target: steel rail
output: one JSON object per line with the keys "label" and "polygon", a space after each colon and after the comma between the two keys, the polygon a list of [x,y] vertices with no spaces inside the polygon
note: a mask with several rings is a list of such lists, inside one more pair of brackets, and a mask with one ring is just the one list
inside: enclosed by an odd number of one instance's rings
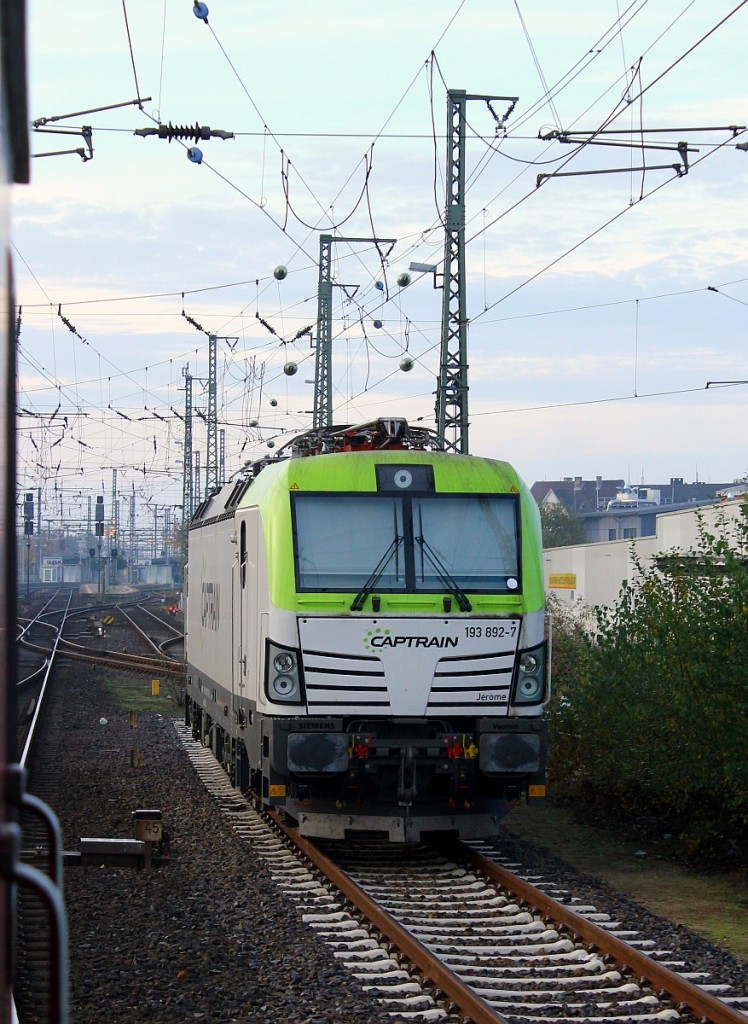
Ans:
{"label": "steel rail", "polygon": [[[123,615],[145,642],[158,654],[165,656],[160,644],[151,638],[148,634],[124,609],[120,609]],[[138,609],[152,615],[152,614],[138,605]],[[159,619],[162,624],[173,630],[173,628],[164,623]],[[158,616],[152,616],[158,619]]]}
{"label": "steel rail", "polygon": [[158,649],[163,656],[171,658],[166,651],[167,647],[180,643],[184,643],[185,639],[184,633],[157,614],[146,607],[142,602],[137,605],[138,610],[149,616],[157,622],[164,628],[174,634],[165,640],[157,644]]}
{"label": "steel rail", "polygon": [[51,651],[44,652],[49,655],[46,669],[34,712],[19,760],[20,767],[25,768],[42,706],[47,686],[62,635],[65,620],[72,598],[71,594],[56,636]]}
{"label": "steel rail", "polygon": [[471,866],[583,940],[645,979],[656,989],[667,993],[677,1006],[686,1005],[699,1018],[718,1024],[746,1024],[746,1016],[697,986],[666,968],[544,893],[469,847],[460,846],[461,859],[467,859]]}
{"label": "steel rail", "polygon": [[[73,595],[70,591],[65,609],[58,613],[62,616],[50,651],[45,651],[47,657],[43,679],[29,726],[17,763],[6,766],[7,801],[22,813],[33,814],[41,821],[46,837],[49,876],[38,869],[22,862],[23,832],[16,822],[0,826],[0,837],[5,863],[4,874],[14,882],[17,890],[30,889],[45,907],[49,937],[48,945],[47,1004],[49,1022],[65,1023],[68,1019],[68,936],[67,919],[62,892],[62,835],[58,819],[50,807],[27,790],[27,767],[56,657],[72,601]],[[40,612],[19,635],[20,642],[32,649],[36,646],[27,641],[24,634],[35,624],[50,625],[41,621]],[[28,946],[24,943],[20,945],[28,957]],[[59,590],[44,608],[46,609],[58,595]],[[19,939],[17,922],[14,942]],[[15,1019],[15,995],[12,1011]],[[14,901],[19,897],[16,891]]]}
{"label": "steel rail", "polygon": [[159,648],[155,641],[149,636],[143,628],[134,621],[130,614],[123,609],[120,610],[123,616],[130,624],[145,642],[157,653],[161,653]]}
{"label": "steel rail", "polygon": [[159,615],[147,608],[143,602],[136,605],[138,609],[157,621],[162,626],[175,635],[175,638],[183,638],[183,632]]}
{"label": "steel rail", "polygon": [[[31,628],[35,624],[50,625],[47,623],[43,623],[41,620],[50,604],[54,602],[61,592],[58,590],[34,616],[33,618],[26,620],[26,625],[20,628],[15,641],[20,641]],[[70,597],[67,604],[69,608]],[[59,611],[55,614],[60,614],[63,612]]]}
{"label": "steel rail", "polygon": [[453,971],[440,961],[417,939],[355,884],[351,878],[311,843],[283,823],[276,812],[270,812],[271,819],[284,834],[345,896],[369,921],[416,965],[423,975],[430,979],[437,988],[475,1024],[508,1024],[507,1018],[501,1015],[462,981]]}
{"label": "steel rail", "polygon": [[171,655],[167,655],[166,648],[180,643],[184,643],[185,639],[184,634],[180,634],[180,635],[169,638],[161,643],[159,646],[164,656],[168,657],[172,660],[176,660]]}
{"label": "steel rail", "polygon": [[[159,672],[170,675],[179,676],[183,675],[186,669],[185,663],[170,659],[159,660],[146,656],[131,655],[105,651],[100,654],[86,653],[83,649],[75,650],[67,646],[71,642],[62,641],[67,645],[56,653],[61,657],[114,667],[146,672]],[[26,641],[26,646],[40,653],[48,655],[52,652],[48,649]]]}
{"label": "steel rail", "polygon": [[33,683],[36,678],[44,673],[48,665],[48,658],[45,658],[44,662],[30,674],[20,679],[16,683],[16,688],[18,692]]}

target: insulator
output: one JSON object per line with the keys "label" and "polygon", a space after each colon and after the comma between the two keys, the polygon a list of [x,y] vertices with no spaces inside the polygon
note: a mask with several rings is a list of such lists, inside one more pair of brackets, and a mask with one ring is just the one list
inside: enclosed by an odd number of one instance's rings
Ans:
{"label": "insulator", "polygon": [[210,127],[205,125],[202,126],[197,123],[193,126],[188,126],[172,125],[170,121],[167,125],[159,125],[157,131],[158,137],[170,141],[174,139],[186,141],[189,140],[197,141],[210,139],[212,133]]}

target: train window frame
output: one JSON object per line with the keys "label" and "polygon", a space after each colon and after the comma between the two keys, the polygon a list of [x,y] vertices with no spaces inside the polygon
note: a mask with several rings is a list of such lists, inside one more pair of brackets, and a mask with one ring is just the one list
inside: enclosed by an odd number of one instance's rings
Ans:
{"label": "train window frame", "polygon": [[[334,500],[343,498],[355,501],[362,499],[395,506],[399,504],[401,509],[400,524],[404,535],[408,527],[403,520],[401,495],[379,494],[375,492],[360,492],[307,491],[291,493],[291,507],[294,569],[295,584],[297,593],[335,593],[348,594],[357,592],[370,575],[374,565],[356,580],[346,580],[346,586],[338,585],[321,586],[317,585],[302,585],[303,574],[300,562],[300,540],[298,518],[298,504],[309,498]],[[389,587],[377,584],[377,589],[382,592],[404,594],[408,593],[407,582],[409,577],[407,567],[403,566],[402,570],[403,580],[402,585],[397,587]],[[384,546],[378,555],[384,558],[388,549]],[[402,561],[403,555],[397,555],[393,547],[393,562],[397,556]],[[397,535],[396,530],[392,530],[393,543]]]}
{"label": "train window frame", "polygon": [[[402,594],[441,594],[445,592],[445,581],[454,567],[449,567],[446,575],[432,586],[426,586],[417,580],[416,561],[422,555],[416,549],[413,507],[416,502],[439,502],[449,500],[461,500],[498,502],[511,507],[516,547],[516,573],[505,573],[503,586],[498,585],[496,576],[480,584],[474,578],[468,581],[456,576],[456,582],[465,593],[519,596],[523,594],[522,523],[519,493],[495,492],[403,492],[399,494],[355,491],[296,491],[290,493],[293,549],[294,580],[297,593],[327,593],[356,594],[369,580],[364,576],[344,589],[337,585],[306,585],[304,581],[305,574],[300,567],[298,504],[308,499],[327,498],[351,498],[355,500],[383,499],[398,502],[402,507],[403,543],[400,548],[405,574],[405,586],[390,588],[377,579],[374,589],[379,593]],[[388,551],[383,547],[380,554],[383,558]],[[372,563],[370,573],[376,568]],[[511,579],[516,585],[508,585]]]}

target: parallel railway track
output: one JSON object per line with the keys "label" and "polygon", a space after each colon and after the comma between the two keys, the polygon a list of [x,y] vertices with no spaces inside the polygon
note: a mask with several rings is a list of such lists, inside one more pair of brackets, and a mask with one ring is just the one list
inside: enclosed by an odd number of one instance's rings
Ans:
{"label": "parallel railway track", "polygon": [[[178,677],[184,676],[185,668],[183,663],[170,659],[136,655],[125,652],[120,652],[104,650],[94,653],[87,651],[79,645],[63,640],[58,654],[62,657],[123,669],[130,669],[135,671],[152,672]],[[42,654],[48,655],[52,649],[43,646],[27,643],[28,647]]]}
{"label": "parallel railway track", "polygon": [[[155,651],[157,655],[167,661],[178,661],[166,654],[167,648],[174,646],[184,646],[184,633],[167,621],[161,616],[148,609],[142,602],[130,608],[119,607],[119,611],[148,646]],[[142,616],[148,625],[146,629],[136,621],[136,616]],[[153,635],[154,631],[161,635],[166,635],[165,640],[155,639]],[[181,659],[177,662],[184,669]]]}
{"label": "parallel railway track", "polygon": [[[109,667],[179,677],[184,675],[185,669],[183,660],[165,655],[165,647],[177,645],[183,642],[183,635],[180,630],[143,606],[143,602],[112,604],[73,610],[68,616],[69,620],[84,616],[90,619],[93,613],[114,612],[125,620],[129,627],[137,632],[140,641],[154,651],[155,655],[140,655],[124,651],[108,650],[104,644],[97,650],[91,650],[95,638],[91,637],[84,645],[66,637],[60,637],[58,643],[58,654],[76,660],[99,664]],[[62,613],[48,609],[58,595],[54,595],[35,618],[20,628],[18,642],[24,651],[37,653],[47,660],[51,655],[57,636],[57,626],[45,619]],[[164,634],[167,639],[156,641],[142,626],[137,623],[133,614],[136,609]],[[55,634],[49,644],[41,642],[40,638],[31,639],[31,627],[42,628]]]}
{"label": "parallel railway track", "polygon": [[[73,659],[94,664],[158,675],[182,676],[185,671],[182,663],[166,657],[153,657],[95,649],[101,638],[86,635],[87,646],[62,636],[76,616],[91,614],[91,608],[71,610],[72,592],[54,595],[36,616],[19,626],[17,641],[19,649],[42,656],[41,667],[29,673],[17,683],[24,700],[18,701],[21,712],[18,728],[18,761],[21,772],[14,778],[21,828],[21,856],[24,864],[46,869],[34,888],[20,887],[16,898],[17,921],[17,966],[14,984],[14,1000],[21,1022],[66,1019],[66,973],[67,953],[66,924],[59,895],[62,885],[62,844],[56,816],[41,802],[58,783],[59,765],[46,748],[36,749],[35,736],[45,710],[47,690],[60,659]],[[54,898],[39,899],[39,885],[48,874],[58,891]],[[29,794],[25,774],[27,770],[33,778],[34,797]],[[50,609],[60,595],[64,601],[63,609]],[[59,616],[59,622],[45,621]]]}

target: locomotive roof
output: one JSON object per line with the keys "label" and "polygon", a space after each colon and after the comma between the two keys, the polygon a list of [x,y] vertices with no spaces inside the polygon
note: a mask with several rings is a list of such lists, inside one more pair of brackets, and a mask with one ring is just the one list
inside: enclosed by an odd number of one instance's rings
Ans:
{"label": "locomotive roof", "polygon": [[445,441],[441,436],[424,427],[411,425],[402,417],[380,417],[374,420],[354,425],[334,425],[317,427],[293,438],[274,454],[251,465],[247,462],[244,475],[214,493],[199,505],[192,518],[193,525],[232,515],[237,508],[265,505],[275,497],[290,491],[311,490],[342,492],[377,492],[376,465],[391,463],[430,465],[434,468],[434,485],[437,493],[529,493],[528,488],[508,463],[496,460],[445,452]]}
{"label": "locomotive roof", "polygon": [[332,453],[317,457],[290,458],[269,462],[257,475],[231,482],[200,505],[193,516],[193,524],[233,514],[237,509],[271,504],[281,496],[296,491],[377,492],[376,466],[384,464],[412,464],[433,466],[435,491],[439,493],[520,493],[528,495],[529,490],[512,466],[507,462],[476,456],[468,456],[437,451],[378,450]]}

